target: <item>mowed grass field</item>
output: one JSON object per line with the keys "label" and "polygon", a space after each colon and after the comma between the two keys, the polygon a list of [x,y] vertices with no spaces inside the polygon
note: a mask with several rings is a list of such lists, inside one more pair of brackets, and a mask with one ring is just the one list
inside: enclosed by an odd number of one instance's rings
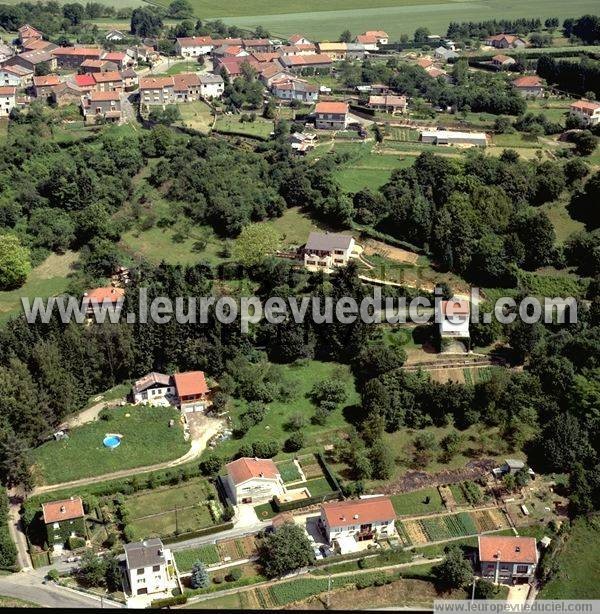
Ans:
{"label": "mowed grass field", "polygon": [[315,0],[286,0],[275,5],[267,0],[235,1],[224,6],[213,5],[209,8],[210,0],[191,0],[199,17],[220,17],[227,23],[247,28],[253,28],[260,24],[273,35],[284,36],[299,32],[316,39],[336,39],[345,28],[356,34],[372,29],[383,29],[394,39],[398,39],[401,33],[412,34],[418,26],[428,27],[432,33],[444,34],[450,21],[477,21],[498,18],[538,17],[542,19],[555,16],[561,19],[597,12],[597,2],[593,0],[574,0],[567,4],[559,0],[532,0],[525,2],[518,0],[441,1],[419,0],[374,0],[367,5],[361,0],[330,0],[326,3]]}
{"label": "mowed grass field", "polygon": [[[72,430],[68,439],[60,441],[50,441],[33,450],[34,473],[44,484],[55,484],[105,474],[120,470],[156,464],[183,456],[189,449],[189,444],[184,441],[178,412],[171,408],[131,406],[126,406],[108,410],[112,418],[107,421],[101,419]],[[111,450],[103,445],[103,439],[107,433],[115,433],[123,435],[121,445]],[[172,418],[175,422],[175,427],[169,427],[169,422]]]}

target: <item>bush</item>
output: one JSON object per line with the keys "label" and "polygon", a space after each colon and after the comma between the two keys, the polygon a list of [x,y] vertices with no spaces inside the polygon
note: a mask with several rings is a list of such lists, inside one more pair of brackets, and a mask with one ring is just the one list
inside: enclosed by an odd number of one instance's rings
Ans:
{"label": "bush", "polygon": [[76,536],[70,536],[67,541],[68,548],[71,550],[74,550],[85,547],[86,542],[83,538]]}
{"label": "bush", "polygon": [[303,431],[295,431],[285,442],[284,447],[285,451],[290,452],[295,452],[299,450],[304,446],[305,442],[305,437]]}
{"label": "bush", "polygon": [[242,577],[242,573],[241,569],[237,568],[233,568],[226,577],[227,581],[231,582],[235,582],[237,581]]}
{"label": "bush", "polygon": [[213,578],[213,582],[216,584],[222,584],[224,580],[223,576],[219,575],[215,575]]}
{"label": "bush", "polygon": [[151,609],[159,609],[168,607],[172,605],[176,605],[185,604],[187,601],[187,596],[183,594],[179,595],[162,599],[153,600],[151,603]]}

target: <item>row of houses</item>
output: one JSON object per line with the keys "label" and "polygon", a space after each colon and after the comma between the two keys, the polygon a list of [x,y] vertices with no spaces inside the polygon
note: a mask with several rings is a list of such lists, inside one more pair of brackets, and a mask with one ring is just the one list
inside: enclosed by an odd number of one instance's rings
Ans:
{"label": "row of houses", "polygon": [[150,107],[157,106],[163,107],[167,105],[195,100],[204,99],[220,98],[224,91],[224,80],[219,74],[213,74],[182,73],[177,75],[165,77],[145,77],[139,79],[139,98],[140,108],[143,112]]}

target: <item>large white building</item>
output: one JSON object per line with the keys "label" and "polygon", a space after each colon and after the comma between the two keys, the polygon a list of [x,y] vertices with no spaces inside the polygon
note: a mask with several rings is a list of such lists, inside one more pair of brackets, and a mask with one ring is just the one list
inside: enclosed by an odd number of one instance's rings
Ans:
{"label": "large white building", "polygon": [[175,48],[177,54],[184,57],[199,57],[210,53],[214,47],[213,41],[210,36],[202,36],[200,37],[185,37],[176,39]]}
{"label": "large white building", "polygon": [[447,301],[440,301],[437,306],[437,312],[436,314],[441,338],[469,338],[470,306],[468,301],[460,299],[452,299]]}
{"label": "large white building", "polygon": [[157,598],[170,595],[172,589],[177,587],[177,581],[176,568],[171,550],[165,548],[159,537],[139,542],[132,542],[124,546],[127,578],[129,586],[128,597],[133,599],[127,604],[135,607],[139,602],[134,597],[151,595]]}
{"label": "large white building", "polygon": [[200,93],[203,98],[221,98],[224,91],[224,81],[221,75],[209,74],[202,74],[199,76],[200,82]]}
{"label": "large white building", "polygon": [[0,86],[0,117],[8,117],[11,111],[16,105],[16,87],[12,86]]}
{"label": "large white building", "polygon": [[395,524],[396,515],[390,498],[383,496],[376,496],[355,500],[324,503],[321,508],[320,524],[330,545],[335,540],[351,537],[358,541],[372,540],[376,537],[390,536],[396,533]]}
{"label": "large white building", "polygon": [[355,247],[355,242],[353,236],[336,233],[324,233],[310,232],[308,240],[302,251],[304,261],[304,265],[308,268],[327,269],[346,265],[352,254]]}
{"label": "large white building", "polygon": [[284,495],[286,490],[280,474],[274,462],[270,459],[263,459],[242,457],[227,464],[227,476],[225,480],[225,484],[231,498],[235,504],[269,500],[276,496]]}
{"label": "large white building", "polygon": [[600,102],[583,100],[579,100],[570,105],[570,112],[584,121],[588,125],[597,125],[600,121]]}

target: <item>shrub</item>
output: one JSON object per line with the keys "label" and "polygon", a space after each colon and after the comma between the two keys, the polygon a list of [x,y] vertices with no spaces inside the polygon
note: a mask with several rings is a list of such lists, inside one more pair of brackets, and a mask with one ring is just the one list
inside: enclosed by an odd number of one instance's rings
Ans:
{"label": "shrub", "polygon": [[227,576],[227,581],[232,582],[238,581],[242,576],[242,572],[241,569],[237,568],[233,568],[229,573]]}
{"label": "shrub", "polygon": [[77,536],[70,536],[67,541],[68,548],[71,550],[74,550],[85,547],[85,539],[82,538]]}
{"label": "shrub", "polygon": [[215,575],[213,578],[213,582],[216,584],[222,584],[224,580],[223,576],[219,575]]}

